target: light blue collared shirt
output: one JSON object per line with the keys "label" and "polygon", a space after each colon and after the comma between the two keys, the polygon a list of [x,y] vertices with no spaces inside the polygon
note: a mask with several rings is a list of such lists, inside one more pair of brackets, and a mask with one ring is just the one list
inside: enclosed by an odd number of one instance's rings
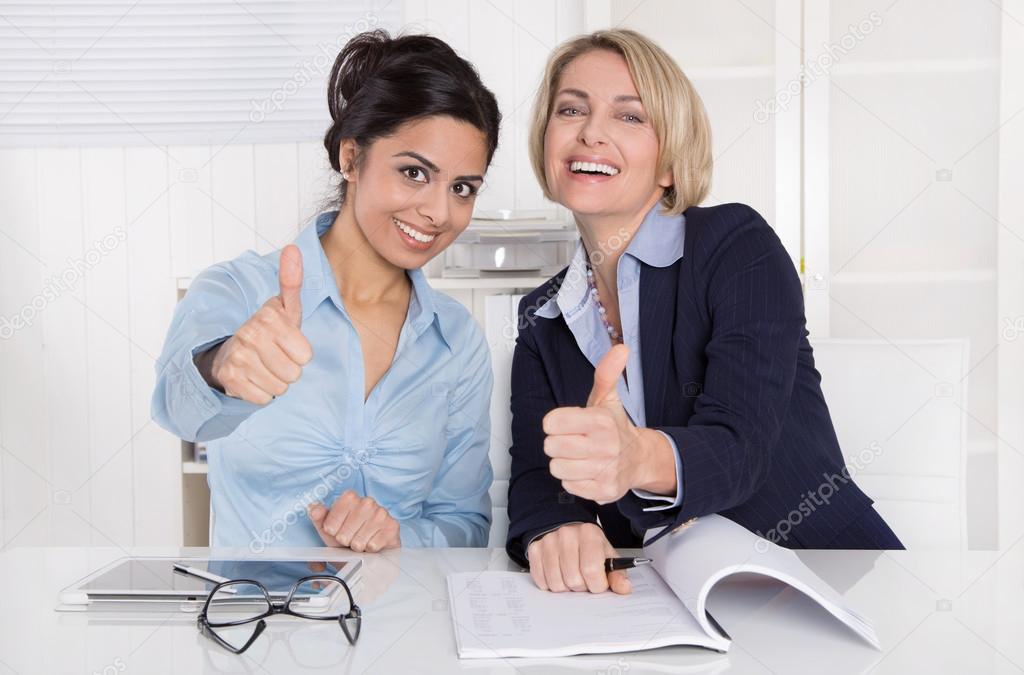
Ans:
{"label": "light blue collared shirt", "polygon": [[[635,425],[645,428],[646,419],[641,362],[641,337],[639,331],[639,291],[641,263],[656,267],[668,267],[683,257],[685,225],[684,215],[663,215],[659,202],[648,212],[617,264],[617,280],[620,317],[624,343],[630,348],[626,369],[626,381],[619,379],[617,390],[624,407]],[[551,319],[563,316],[581,351],[595,367],[613,345],[588,287],[586,271],[587,253],[580,240],[557,294],[537,309],[536,316]],[[663,434],[673,448],[676,468],[677,488],[675,498],[640,490],[632,490],[637,497],[666,503],[647,507],[644,511],[656,511],[677,507],[683,502],[682,467],[677,447],[670,436]]]}
{"label": "light blue collared shirt", "polygon": [[199,274],[176,309],[157,368],[151,414],[159,424],[185,440],[206,440],[214,524],[210,545],[244,547],[258,552],[269,546],[322,546],[322,542],[305,512],[309,503],[321,501],[328,505],[346,489],[374,498],[399,521],[402,546],[486,546],[491,516],[489,491],[493,476],[488,456],[490,437],[489,405],[493,380],[488,346],[481,330],[466,309],[455,300],[430,288],[420,269],[407,272],[412,284],[410,304],[392,364],[364,402],[364,363],[359,335],[346,311],[319,237],[330,228],[337,213],[326,211],[305,227],[295,241],[303,257],[302,331],[312,346],[313,357],[286,393],[263,407],[226,396],[207,385],[193,363],[193,356],[230,337],[265,301],[279,293],[279,252],[262,256],[250,251],[229,262],[216,264]]}

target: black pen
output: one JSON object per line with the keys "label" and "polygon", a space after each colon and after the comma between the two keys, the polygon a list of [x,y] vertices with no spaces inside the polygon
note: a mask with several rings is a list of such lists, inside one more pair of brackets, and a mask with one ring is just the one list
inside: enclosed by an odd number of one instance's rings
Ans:
{"label": "black pen", "polygon": [[644,558],[633,558],[627,557],[625,558],[606,558],[605,563],[605,571],[608,572],[633,568],[637,566],[652,563],[652,559]]}

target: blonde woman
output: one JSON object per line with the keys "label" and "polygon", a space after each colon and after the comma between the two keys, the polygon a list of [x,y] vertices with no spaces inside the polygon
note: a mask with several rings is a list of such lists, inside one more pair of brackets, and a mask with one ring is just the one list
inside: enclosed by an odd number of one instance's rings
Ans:
{"label": "blonde woman", "polygon": [[705,514],[719,513],[780,544],[794,548],[903,548],[846,471],[808,342],[799,277],[777,235],[755,210],[739,203],[699,208],[709,189],[712,167],[710,130],[702,102],[677,64],[654,42],[632,31],[612,30],[579,37],[559,47],[550,58],[535,107],[530,143],[532,165],[547,197],[572,210],[582,239],[568,268],[524,298],[519,309],[519,332],[512,369],[512,473],[509,491],[508,555],[529,567],[538,587],[553,591],[630,592],[625,571],[605,573],[604,561],[618,547],[638,547],[647,528],[678,525]]}

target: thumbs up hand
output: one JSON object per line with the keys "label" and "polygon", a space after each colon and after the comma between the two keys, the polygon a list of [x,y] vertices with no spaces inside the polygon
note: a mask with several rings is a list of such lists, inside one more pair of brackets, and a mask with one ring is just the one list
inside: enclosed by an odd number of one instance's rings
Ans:
{"label": "thumbs up hand", "polygon": [[595,369],[593,386],[585,408],[573,407],[558,408],[548,413],[542,422],[546,435],[544,451],[550,458],[550,471],[567,492],[602,504],[616,501],[638,482],[644,447],[641,441],[641,431],[631,422],[617,394],[616,385],[626,366],[629,350],[622,344],[612,347]]}
{"label": "thumbs up hand", "polygon": [[303,368],[312,358],[312,347],[301,331],[302,312],[301,303],[301,290],[303,278],[303,263],[300,251],[295,245],[289,245],[281,251],[279,275],[280,294],[271,298],[237,330],[235,334],[220,346],[214,355],[210,373],[210,384],[223,390],[227,395],[261,405],[267,404],[275,397],[283,395],[291,384],[299,379]]}
{"label": "thumbs up hand", "polygon": [[675,450],[663,434],[653,429],[636,427],[629,418],[618,396],[616,386],[626,366],[629,350],[624,344],[613,346],[596,367],[593,386],[585,408],[573,407],[558,408],[548,413],[542,421],[545,434],[544,452],[551,458],[549,468],[552,475],[561,481],[563,488],[571,494],[603,504],[619,500],[629,489],[641,489],[663,495],[675,494],[676,489]]}

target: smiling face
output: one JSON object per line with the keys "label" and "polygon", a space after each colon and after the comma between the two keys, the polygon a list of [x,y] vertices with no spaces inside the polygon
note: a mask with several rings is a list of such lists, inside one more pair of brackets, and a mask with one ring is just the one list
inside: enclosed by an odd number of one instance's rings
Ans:
{"label": "smiling face", "polygon": [[[451,244],[468,225],[487,165],[487,146],[485,133],[470,124],[445,116],[435,116],[403,124],[394,134],[376,140],[365,149],[359,162],[350,170],[345,207],[352,209],[355,220],[363,235],[378,255],[393,265],[405,269],[419,268]],[[344,141],[341,148],[342,166],[352,166],[356,148],[352,141]]]}
{"label": "smiling face", "polygon": [[650,207],[671,183],[670,172],[658,173],[659,145],[657,135],[643,106],[624,58],[615,52],[601,49],[588,52],[576,58],[565,67],[554,91],[553,103],[544,136],[544,157],[545,175],[552,198],[578,215],[632,217]]}

